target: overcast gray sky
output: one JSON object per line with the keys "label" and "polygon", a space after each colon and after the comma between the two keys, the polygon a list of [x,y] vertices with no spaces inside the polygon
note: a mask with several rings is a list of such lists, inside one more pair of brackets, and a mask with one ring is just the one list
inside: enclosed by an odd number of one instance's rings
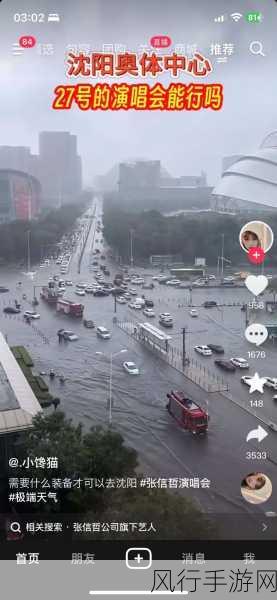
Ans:
{"label": "overcast gray sky", "polygon": [[[207,171],[209,182],[213,185],[220,174],[221,160],[224,155],[254,151],[268,132],[277,128],[276,100],[277,96],[277,2],[273,0],[142,0],[43,0],[24,1],[4,0],[0,4],[0,34],[1,112],[0,145],[27,145],[37,152],[38,132],[42,130],[67,130],[77,135],[79,152],[82,157],[85,183],[91,183],[95,175],[104,173],[118,161],[137,156],[160,160],[172,175],[198,174],[202,168]],[[218,64],[213,60],[214,70],[207,80],[224,83],[225,104],[220,112],[211,111],[172,113],[126,111],[112,112],[53,111],[51,107],[55,85],[67,83],[64,60],[66,44],[86,43],[99,50],[103,43],[124,44],[130,50],[137,50],[140,44],[148,44],[153,34],[169,34],[174,44],[197,43],[199,50],[208,55],[211,43],[235,43],[235,53],[226,64]],[[12,44],[23,34],[35,35],[39,43],[54,43],[54,56],[39,56],[37,49],[29,49],[20,57],[12,55]],[[14,13],[60,12],[61,18],[60,24],[16,24],[13,20]],[[260,10],[265,17],[261,24],[249,24],[243,19],[236,23],[230,18],[222,24],[214,23],[214,16],[236,12],[246,13],[250,10]],[[253,40],[262,40],[266,57],[251,55],[248,44]],[[185,82],[192,79],[182,75],[181,81]]]}

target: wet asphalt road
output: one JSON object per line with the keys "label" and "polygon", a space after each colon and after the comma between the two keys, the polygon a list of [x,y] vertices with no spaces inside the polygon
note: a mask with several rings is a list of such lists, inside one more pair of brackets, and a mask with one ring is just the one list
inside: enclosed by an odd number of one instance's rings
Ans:
{"label": "wet asphalt road", "polygon": [[[109,355],[126,347],[127,354],[113,358],[113,426],[124,435],[126,442],[137,449],[144,474],[158,477],[206,477],[211,480],[211,489],[190,490],[185,493],[193,496],[208,513],[239,513],[257,516],[257,535],[259,535],[264,511],[275,511],[277,492],[277,434],[269,430],[269,436],[260,444],[256,441],[246,443],[246,434],[260,424],[257,419],[219,393],[208,394],[141,346],[113,324],[114,302],[112,297],[97,298],[90,295],[80,299],[74,293],[74,288],[69,288],[64,297],[77,299],[85,305],[85,316],[112,330],[112,337],[110,341],[99,340],[94,330],[86,329],[80,321],[57,315],[54,309],[41,301],[38,307],[41,319],[29,325],[24,323],[22,316],[5,316],[2,311],[3,306],[26,293],[29,300],[33,298],[33,286],[47,283],[49,276],[60,271],[55,264],[38,270],[34,281],[29,281],[20,271],[0,269],[0,283],[10,288],[10,293],[0,295],[1,329],[10,344],[25,344],[34,359],[36,371],[48,371],[52,368],[66,377],[64,386],[57,381],[49,383],[52,393],[61,398],[61,407],[75,422],[82,421],[85,427],[108,423],[107,403],[109,380]],[[153,291],[144,291],[145,295],[154,300],[156,313],[167,311],[174,315],[174,345],[181,347],[181,336],[177,335],[184,325],[192,332],[187,335],[187,352],[216,373],[218,369],[212,364],[215,357],[205,358],[194,354],[193,345],[211,342],[223,344],[226,357],[241,356],[247,359],[247,352],[253,348],[244,339],[244,314],[239,307],[207,310],[199,307],[199,317],[193,320],[189,315],[189,308],[184,307],[188,300],[188,291],[156,285]],[[182,431],[166,410],[166,393],[171,389],[183,389],[202,405],[208,407],[210,418],[210,429],[205,439],[197,439],[189,433]],[[272,479],[273,495],[265,504],[255,507],[246,503],[240,495],[240,481],[248,472],[263,471]],[[94,274],[89,271],[89,255],[98,235],[93,224],[83,258],[81,271],[78,275],[78,251],[71,261],[69,272],[63,279],[91,282]],[[205,298],[222,302],[250,300],[250,293],[245,290],[198,290],[193,291],[193,303],[200,306]],[[277,366],[276,355],[277,349],[266,343],[266,360],[250,360],[249,373],[276,376]],[[249,389],[240,382],[241,370],[233,374],[218,373],[228,381],[231,395],[249,408]],[[266,390],[263,396],[264,407],[256,410],[267,419],[277,422],[277,406],[272,399],[273,392]],[[73,330],[80,336],[76,342],[59,344],[56,333],[61,326]],[[125,305],[117,305],[117,318],[138,320],[140,316]],[[140,377],[131,377],[122,368],[122,360],[133,360],[140,368]],[[267,451],[268,460],[246,460],[248,450]],[[101,210],[101,203],[96,201],[96,219]],[[22,301],[22,308],[29,309],[30,303]],[[111,275],[118,269],[110,264]],[[17,286],[18,280],[22,280],[22,291]],[[96,355],[100,350],[105,356]]]}

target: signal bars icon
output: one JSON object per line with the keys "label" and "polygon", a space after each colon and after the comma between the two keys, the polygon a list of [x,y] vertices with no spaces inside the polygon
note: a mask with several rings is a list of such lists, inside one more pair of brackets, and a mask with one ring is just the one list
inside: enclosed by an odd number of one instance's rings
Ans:
{"label": "signal bars icon", "polygon": [[214,22],[217,23],[221,23],[225,21],[227,17],[225,15],[221,15],[219,16],[214,18]]}

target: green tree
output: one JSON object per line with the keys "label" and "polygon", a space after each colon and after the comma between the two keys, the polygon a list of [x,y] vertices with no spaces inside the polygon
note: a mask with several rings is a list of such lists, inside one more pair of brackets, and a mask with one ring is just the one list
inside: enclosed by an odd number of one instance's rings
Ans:
{"label": "green tree", "polygon": [[31,262],[37,262],[41,257],[41,252],[43,248],[50,247],[54,247],[64,234],[68,233],[72,228],[77,218],[81,215],[85,208],[85,204],[81,203],[77,205],[69,205],[63,206],[59,209],[51,210],[44,214],[36,221],[14,221],[10,223],[0,225],[0,258],[1,262],[14,262],[19,260],[24,261],[27,254],[27,231],[30,230],[31,234]]}
{"label": "green tree", "polygon": [[[210,521],[199,508],[195,502],[179,493],[173,493],[164,489],[142,489],[119,490],[113,493],[112,497],[112,501],[102,517],[105,522],[136,522],[146,523],[148,527],[153,524],[154,530],[150,530],[147,534],[134,531],[129,537],[137,539],[141,538],[170,540],[179,539],[213,539],[216,535],[216,529]],[[113,537],[120,537],[117,533]]]}
{"label": "green tree", "polygon": [[[35,505],[34,510],[63,513],[78,513],[97,521],[112,522],[138,522],[153,523],[155,530],[146,534],[135,532],[127,537],[144,537],[156,539],[199,539],[212,537],[214,529],[198,507],[189,499],[180,494],[174,494],[162,489],[101,487],[89,489],[83,487],[79,488],[58,490],[59,504]],[[126,446],[121,435],[113,430],[96,427],[85,433],[81,424],[76,425],[59,410],[49,415],[39,415],[35,417],[33,429],[26,433],[20,449],[22,457],[58,457],[58,469],[36,469],[32,467],[28,473],[29,477],[44,479],[91,479],[96,480],[122,478],[137,478],[138,458],[135,450]],[[22,477],[22,473],[12,471],[11,477]],[[22,510],[27,510],[23,505]]]}
{"label": "green tree", "polygon": [[[21,451],[22,456],[28,456],[32,458],[53,456],[58,458],[58,468],[39,470],[40,479],[44,478],[49,479],[80,479],[89,478],[98,479],[112,477],[123,477],[134,476],[137,465],[137,456],[135,451],[125,446],[122,436],[118,433],[111,430],[98,427],[92,428],[89,433],[84,433],[82,424],[74,425],[71,420],[66,418],[63,412],[57,410],[48,416],[38,415],[34,420],[34,428],[26,434],[22,444]],[[59,490],[59,503],[54,506],[54,510],[63,512],[70,511],[86,511],[91,506],[104,508],[107,499],[102,488],[92,490],[88,490],[83,488],[63,489]],[[33,477],[38,477],[38,471],[34,468],[29,471]]]}

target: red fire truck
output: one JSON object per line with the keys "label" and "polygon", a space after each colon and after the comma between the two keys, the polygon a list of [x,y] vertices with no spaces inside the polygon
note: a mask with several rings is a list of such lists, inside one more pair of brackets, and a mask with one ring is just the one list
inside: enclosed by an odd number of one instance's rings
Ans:
{"label": "red fire truck", "polygon": [[60,298],[57,301],[56,308],[57,312],[59,312],[70,316],[77,317],[82,317],[84,309],[84,305],[83,305],[79,303],[72,302],[68,300]]}
{"label": "red fire truck", "polygon": [[180,391],[172,391],[167,394],[168,401],[167,408],[169,412],[181,426],[184,429],[190,431],[194,434],[205,434],[208,428],[208,415],[206,411],[198,405],[190,398],[186,396],[184,392]]}

